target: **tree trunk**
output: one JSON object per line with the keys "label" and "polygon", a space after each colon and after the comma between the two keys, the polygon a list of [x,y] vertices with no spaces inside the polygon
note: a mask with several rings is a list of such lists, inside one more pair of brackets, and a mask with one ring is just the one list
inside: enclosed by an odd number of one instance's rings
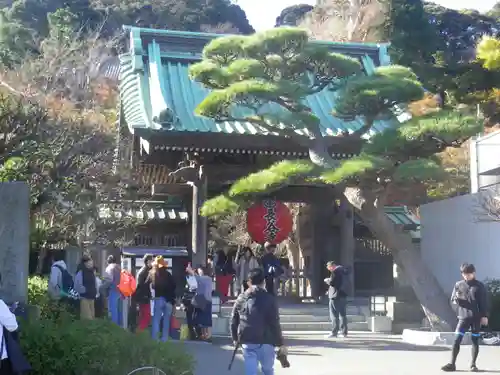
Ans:
{"label": "tree trunk", "polygon": [[456,321],[456,317],[452,310],[449,302],[449,298],[444,292],[434,275],[424,262],[410,235],[397,228],[386,215],[382,208],[370,207],[365,206],[359,212],[360,216],[365,224],[375,236],[391,249],[395,262],[404,269],[409,282],[413,289],[433,330],[440,331],[451,331]]}
{"label": "tree trunk", "polygon": [[[391,249],[395,262],[403,268],[410,284],[414,291],[433,330],[440,331],[451,331],[456,321],[456,317],[451,308],[449,298],[443,291],[434,275],[423,261],[418,250],[412,242],[411,236],[396,227],[385,214],[383,204],[378,201],[380,195],[374,191],[348,187],[344,189],[343,193],[347,199],[359,212],[365,224],[376,237]],[[318,130],[312,133],[318,136],[311,140],[309,147],[309,156],[311,161],[318,166],[326,168],[337,168],[340,163],[331,157],[325,142]]]}
{"label": "tree trunk", "polygon": [[289,239],[285,241],[285,245],[287,250],[287,256],[290,263],[290,267],[294,270],[299,270],[300,251],[299,247],[296,241],[296,239]]}
{"label": "tree trunk", "polygon": [[41,275],[43,271],[43,267],[45,259],[47,255],[47,249],[45,245],[44,246],[40,246],[37,260],[37,264],[35,272],[36,275]]}
{"label": "tree trunk", "polygon": [[299,235],[299,225],[298,221],[300,209],[300,205],[295,204],[287,204],[292,214],[293,218],[293,224],[292,231],[289,237],[285,242],[285,244],[287,251],[287,255],[290,263],[290,267],[297,272],[299,272],[300,264],[300,258]]}

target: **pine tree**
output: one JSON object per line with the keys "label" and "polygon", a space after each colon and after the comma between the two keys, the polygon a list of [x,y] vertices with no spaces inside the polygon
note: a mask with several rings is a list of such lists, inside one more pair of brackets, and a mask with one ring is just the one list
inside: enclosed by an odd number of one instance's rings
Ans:
{"label": "pine tree", "polygon": [[[286,160],[273,165],[267,169],[250,175],[234,183],[227,193],[206,202],[201,213],[208,216],[223,215],[243,208],[264,195],[293,183],[314,183],[329,186],[337,192],[345,195],[371,231],[392,250],[395,261],[402,266],[434,329],[449,330],[454,318],[446,296],[414,246],[409,236],[393,225],[384,212],[384,200],[389,186],[408,187],[417,181],[424,182],[443,178],[444,172],[433,156],[449,146],[458,146],[482,128],[475,118],[460,113],[443,111],[431,114],[385,131],[364,144],[356,157],[340,162],[331,158],[320,125],[320,121],[305,103],[305,97],[320,91],[336,89],[334,116],[344,120],[363,119],[363,125],[355,132],[344,137],[346,142],[359,139],[372,128],[376,120],[391,117],[394,106],[418,100],[423,97],[423,89],[412,70],[402,66],[379,67],[370,75],[363,75],[359,60],[340,54],[332,53],[322,45],[310,43],[305,30],[283,27],[248,36],[234,36],[215,39],[204,48],[202,62],[193,65],[190,70],[191,77],[212,90],[197,108],[197,114],[219,121],[251,122],[256,126],[281,135],[308,148],[310,160]],[[299,130],[307,129],[308,138],[296,135]],[[243,107],[246,111],[233,111],[237,107]],[[240,113],[252,113],[245,116]]]}

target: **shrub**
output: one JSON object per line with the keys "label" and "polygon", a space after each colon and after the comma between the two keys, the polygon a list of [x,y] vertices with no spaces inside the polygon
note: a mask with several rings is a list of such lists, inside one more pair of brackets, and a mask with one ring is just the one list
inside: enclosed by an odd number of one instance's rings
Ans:
{"label": "shrub", "polygon": [[37,306],[40,310],[40,315],[41,319],[48,319],[56,321],[63,319],[74,319],[76,316],[68,308],[65,304],[56,302],[50,299],[48,293],[48,279],[38,276],[31,276],[28,280],[28,304],[30,305]]}
{"label": "shrub", "polygon": [[489,327],[494,331],[500,331],[500,279],[489,279],[491,280],[486,280],[485,284],[487,288],[489,293],[490,305],[490,310]]}
{"label": "shrub", "polygon": [[89,321],[71,321],[55,322],[51,320],[43,320],[28,323],[20,332],[21,344],[25,353],[33,368],[32,375],[49,375],[60,374],[83,375],[125,375],[137,368],[145,366],[156,366],[162,370],[168,375],[193,375],[193,363],[191,357],[184,352],[182,345],[174,343],[158,343],[152,340],[146,333],[134,334],[121,328],[106,320],[97,320]]}

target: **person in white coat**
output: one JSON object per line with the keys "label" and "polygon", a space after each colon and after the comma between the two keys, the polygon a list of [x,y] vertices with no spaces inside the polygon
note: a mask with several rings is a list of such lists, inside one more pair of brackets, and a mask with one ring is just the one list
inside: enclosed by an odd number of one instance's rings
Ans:
{"label": "person in white coat", "polygon": [[5,338],[3,334],[4,328],[10,332],[15,332],[18,328],[18,324],[15,316],[10,310],[3,300],[0,299],[0,328],[1,356],[0,375],[12,375],[13,373],[10,361],[8,355]]}
{"label": "person in white coat", "polygon": [[247,282],[249,271],[260,267],[258,260],[254,255],[252,251],[248,246],[242,249],[243,254],[238,258],[236,265],[236,274],[239,284],[241,288],[241,294],[248,288]]}

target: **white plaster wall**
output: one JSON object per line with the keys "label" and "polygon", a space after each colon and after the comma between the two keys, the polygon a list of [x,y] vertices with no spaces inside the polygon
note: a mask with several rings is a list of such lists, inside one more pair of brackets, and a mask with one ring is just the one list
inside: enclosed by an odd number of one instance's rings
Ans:
{"label": "white plaster wall", "polygon": [[472,263],[476,266],[478,278],[482,280],[489,278],[500,278],[500,222],[484,222],[478,223],[474,221],[474,211],[478,211],[476,193],[453,198],[428,204],[422,206],[420,211],[421,221],[421,248],[422,256],[437,278],[442,288],[446,291],[451,291],[455,282],[460,279],[459,267],[464,262]]}
{"label": "white plaster wall", "polygon": [[471,188],[471,192],[475,193],[484,188],[487,188],[495,185],[498,190],[500,183],[500,131],[499,131],[471,139],[470,144],[470,166]]}
{"label": "white plaster wall", "polygon": [[476,140],[477,147],[477,151],[478,173],[486,173],[489,171],[496,169],[500,167],[500,132],[496,132],[485,137]]}

